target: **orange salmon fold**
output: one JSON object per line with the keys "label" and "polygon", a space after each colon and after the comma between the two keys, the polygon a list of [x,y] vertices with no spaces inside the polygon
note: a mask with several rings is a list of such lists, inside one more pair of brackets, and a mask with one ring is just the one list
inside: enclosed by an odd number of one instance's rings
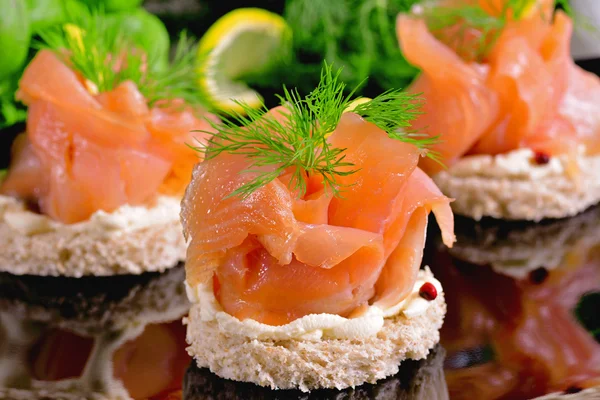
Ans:
{"label": "orange salmon fold", "polygon": [[[194,137],[205,142],[210,134],[190,133],[191,130],[211,130],[210,125],[193,110],[176,100],[168,106],[149,107],[146,100],[132,81],[125,81],[111,91],[95,95],[89,92],[82,79],[51,51],[42,49],[35,57],[25,71],[20,83],[18,97],[29,107],[26,133],[17,139],[13,148],[13,156],[7,177],[0,187],[0,193],[15,196],[35,204],[42,212],[57,221],[69,224],[86,220],[97,210],[110,212],[125,204],[143,204],[152,201],[157,194],[181,195],[191,176],[192,169],[199,157],[186,143],[196,143]],[[201,111],[204,115],[216,121],[216,117]]]}
{"label": "orange salmon fold", "polygon": [[[243,155],[222,153],[197,165],[182,204],[182,221],[189,244],[186,264],[187,282],[193,287],[200,283],[213,284],[215,296],[226,312],[242,320],[248,318],[271,325],[281,325],[310,314],[325,313],[349,316],[366,305],[373,304],[383,307],[395,304],[407,296],[413,288],[421,262],[426,233],[428,214],[433,211],[442,230],[444,241],[450,247],[454,241],[453,216],[449,205],[450,200],[441,193],[431,179],[417,167],[420,152],[415,146],[389,138],[385,132],[353,113],[346,113],[328,140],[332,147],[345,149],[346,161],[353,163],[358,172],[339,178],[343,197],[334,197],[323,186],[321,177],[313,175],[306,176],[307,192],[301,197],[288,187],[291,173],[285,173],[270,183],[260,188],[244,199],[226,196],[254,177],[253,173],[241,173],[251,162]],[[264,118],[277,118],[281,107],[270,111]]]}

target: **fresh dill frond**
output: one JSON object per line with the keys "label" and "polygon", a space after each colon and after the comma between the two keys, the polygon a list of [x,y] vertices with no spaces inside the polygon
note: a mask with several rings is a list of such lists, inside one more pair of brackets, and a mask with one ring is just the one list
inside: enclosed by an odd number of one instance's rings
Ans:
{"label": "fresh dill frond", "polygon": [[150,105],[157,103],[167,104],[176,99],[182,99],[188,104],[194,105],[207,103],[197,90],[198,74],[195,61],[195,42],[184,33],[180,35],[173,60],[168,68],[155,68],[156,63],[149,59],[143,49],[121,34],[119,25],[109,19],[101,10],[78,14],[74,22],[60,26],[54,26],[40,32],[41,41],[38,47],[49,49],[63,57],[69,65],[91,84],[97,92],[110,91],[123,82],[128,80],[135,83]]}
{"label": "fresh dill frond", "polygon": [[324,59],[332,63],[339,63],[338,55],[340,42],[343,37],[345,26],[353,15],[351,0],[329,0],[325,1],[303,0],[287,0],[284,15],[294,34],[294,41],[306,50],[318,53],[324,51]]}
{"label": "fresh dill frond", "polygon": [[303,94],[310,92],[317,84],[323,60],[343,68],[341,77],[347,85],[347,89],[352,89],[368,76],[368,85],[360,87],[360,93],[371,98],[390,87],[406,87],[419,71],[409,63],[402,56],[396,34],[396,18],[400,12],[408,12],[412,5],[423,0],[286,0],[283,14],[293,32],[294,59],[259,79],[255,76],[250,83],[270,91],[280,89],[283,83],[295,86]]}
{"label": "fresh dill frond", "polygon": [[[420,114],[422,114],[421,109],[423,102],[417,95],[408,93],[400,90],[392,89],[369,101],[358,105],[353,108],[353,112],[359,114],[366,120],[376,125],[390,135],[390,137],[399,138],[399,131],[410,126],[410,122],[414,120]],[[423,142],[421,141],[415,144],[426,146],[434,143]]]}
{"label": "fresh dill frond", "polygon": [[363,117],[367,121],[371,122],[387,133],[389,137],[411,144],[422,150],[425,156],[435,161],[440,162],[440,153],[428,149],[439,141],[439,136],[430,137],[429,135],[410,130],[411,122],[416,119],[418,115],[422,114],[421,109],[424,100],[417,94],[412,94],[399,90],[393,89],[387,91],[370,101],[355,106],[352,111]]}
{"label": "fresh dill frond", "polygon": [[209,104],[202,91],[198,89],[197,83],[199,79],[199,74],[196,61],[196,44],[194,39],[189,37],[185,31],[180,34],[177,44],[175,47],[175,52],[169,67],[165,69],[160,69],[150,74],[147,87],[142,89],[149,103],[153,104],[157,101],[164,99],[181,99],[187,104],[196,104],[205,105]]}
{"label": "fresh dill frond", "polygon": [[16,101],[15,95],[18,85],[18,79],[8,79],[3,82],[0,82],[0,129],[11,126],[26,120],[27,113],[25,108],[21,103]]}
{"label": "fresh dill frond", "polygon": [[69,64],[84,77],[96,86],[99,91],[104,91],[112,85],[115,75],[111,70],[116,61],[108,59],[108,55],[115,49],[118,38],[117,31],[108,28],[106,21],[98,13],[78,15],[77,20],[72,23],[53,26],[38,32],[41,39],[38,47],[53,50],[61,56],[68,58]]}
{"label": "fresh dill frond", "polygon": [[[245,155],[250,161],[250,166],[242,173],[252,173],[254,177],[229,195],[245,198],[261,187],[269,183],[288,170],[292,172],[290,187],[301,196],[306,193],[306,175],[315,175],[320,177],[326,189],[336,196],[341,193],[337,177],[350,175],[358,171],[345,157],[345,149],[332,147],[326,137],[335,130],[343,114],[352,101],[352,95],[356,89],[345,95],[346,86],[340,79],[341,70],[334,71],[332,65],[325,63],[317,87],[305,97],[301,97],[297,91],[284,88],[283,93],[279,98],[282,109],[276,116],[265,107],[256,110],[242,102],[238,102],[243,112],[231,112],[221,124],[208,121],[218,133],[211,138],[207,146],[196,149],[205,153],[205,158],[209,160],[223,153]],[[436,138],[430,138],[408,133],[402,133],[400,129],[410,126],[410,121],[417,117],[420,104],[416,97],[399,91],[389,91],[370,101],[355,107],[353,111],[386,132],[391,138],[410,143],[423,150],[435,142]]]}

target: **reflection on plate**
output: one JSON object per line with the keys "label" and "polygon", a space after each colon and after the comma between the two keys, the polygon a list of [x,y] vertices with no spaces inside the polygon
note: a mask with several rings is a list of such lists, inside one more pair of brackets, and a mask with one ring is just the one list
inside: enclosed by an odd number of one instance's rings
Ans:
{"label": "reflection on plate", "polygon": [[451,399],[529,399],[554,393],[547,398],[556,398],[560,395],[599,396],[596,387],[600,385],[600,322],[600,209],[596,208],[574,218],[539,224],[510,223],[490,220],[477,223],[460,219],[457,229],[459,240],[452,250],[440,249],[432,259],[432,269],[444,286],[449,310],[441,334],[441,342],[448,352],[445,369]]}
{"label": "reflection on plate", "polygon": [[184,381],[183,400],[208,400],[217,399],[240,400],[317,400],[407,400],[411,399],[428,400],[443,400],[448,399],[448,392],[444,378],[443,363],[445,351],[438,345],[426,359],[418,361],[407,360],[401,364],[398,374],[374,384],[366,384],[352,389],[340,390],[317,390],[307,393],[296,390],[274,390],[249,383],[236,382],[218,377],[205,368],[199,369],[195,363],[191,364],[186,373]]}
{"label": "reflection on plate", "polygon": [[184,267],[178,267],[166,273],[100,278],[56,278],[25,276],[20,277],[0,273],[0,398],[21,399],[113,399],[148,398],[180,387],[183,374],[190,360],[185,352],[184,329],[179,319],[187,313],[189,306],[183,285]]}
{"label": "reflection on plate", "polygon": [[478,222],[464,218],[459,218],[456,225],[457,244],[448,252],[455,258],[479,265],[490,265],[496,272],[518,279],[524,279],[532,272],[541,267],[550,270],[562,267],[570,255],[587,254],[589,250],[600,243],[600,207],[595,207],[573,218],[558,220],[549,220],[538,224],[523,222],[511,222],[488,219]]}

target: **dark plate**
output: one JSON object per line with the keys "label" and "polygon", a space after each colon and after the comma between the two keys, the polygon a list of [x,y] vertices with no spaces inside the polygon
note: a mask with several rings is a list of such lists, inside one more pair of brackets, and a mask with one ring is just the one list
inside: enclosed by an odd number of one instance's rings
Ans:
{"label": "dark plate", "polygon": [[478,223],[457,217],[458,242],[451,251],[438,244],[436,228],[431,229],[425,259],[445,288],[448,311],[441,333],[441,342],[426,360],[403,362],[398,374],[375,384],[344,390],[319,390],[308,394],[297,391],[274,391],[246,383],[228,381],[195,366],[185,352],[185,330],[180,321],[188,306],[182,286],[183,269],[178,267],[166,273],[108,278],[46,278],[0,274],[0,398],[98,398],[102,393],[110,399],[128,393],[134,398],[173,399],[448,399],[528,399],[552,393],[556,395],[579,393],[585,395],[600,382],[600,207],[573,218],[536,224],[484,220]]}

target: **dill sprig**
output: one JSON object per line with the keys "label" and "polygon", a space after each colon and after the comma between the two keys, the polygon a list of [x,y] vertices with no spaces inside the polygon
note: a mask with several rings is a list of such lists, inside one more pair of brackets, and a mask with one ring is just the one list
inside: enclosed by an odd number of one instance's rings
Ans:
{"label": "dill sprig", "polygon": [[[243,112],[230,112],[227,118],[219,124],[208,121],[219,132],[211,138],[207,146],[195,149],[205,153],[206,159],[211,159],[222,153],[243,154],[252,162],[242,173],[252,173],[255,177],[228,195],[245,198],[261,187],[274,180],[286,171],[292,170],[290,186],[301,198],[306,192],[306,174],[320,176],[325,187],[336,196],[341,195],[337,177],[350,175],[358,171],[345,157],[345,149],[331,146],[327,139],[328,135],[336,129],[341,117],[352,101],[353,89],[348,96],[344,94],[346,86],[340,79],[341,69],[334,71],[332,65],[325,63],[320,76],[320,82],[312,92],[303,98],[294,90],[284,89],[279,101],[283,108],[277,117],[265,107],[254,109],[242,102],[238,102]],[[403,133],[399,129],[409,126],[419,113],[419,102],[417,97],[400,91],[389,91],[378,97],[355,107],[353,111],[386,132],[391,138],[412,144],[424,150],[436,140]],[[436,154],[424,151],[425,155],[434,158]]]}
{"label": "dill sprig", "polygon": [[391,138],[414,145],[422,151],[425,156],[441,164],[441,155],[436,151],[428,149],[433,145],[439,142],[439,136],[430,137],[429,135],[405,128],[410,128],[412,122],[418,115],[422,114],[421,109],[423,102],[419,95],[412,94],[396,89],[392,89],[387,91],[368,102],[353,107],[353,111],[386,132]]}
{"label": "dill sprig", "polygon": [[159,63],[149,58],[141,48],[120,33],[119,25],[109,20],[102,11],[91,11],[73,16],[73,22],[62,26],[54,26],[39,32],[41,40],[37,47],[49,49],[64,57],[72,68],[83,76],[99,92],[110,91],[123,82],[129,80],[135,83],[150,105],[159,101],[163,104],[168,104],[171,100],[180,99],[191,105],[208,104],[197,89],[198,73],[195,62],[195,42],[187,36],[185,32],[181,33],[177,44],[174,58],[168,68],[158,68]]}
{"label": "dill sprig", "polygon": [[198,89],[197,82],[200,79],[196,61],[196,44],[194,39],[187,36],[186,32],[182,32],[175,47],[175,52],[172,60],[168,68],[162,69],[152,72],[146,81],[148,82],[147,86],[141,89],[151,105],[156,101],[175,98],[181,99],[187,104],[207,106],[209,103],[203,95],[202,91]]}

